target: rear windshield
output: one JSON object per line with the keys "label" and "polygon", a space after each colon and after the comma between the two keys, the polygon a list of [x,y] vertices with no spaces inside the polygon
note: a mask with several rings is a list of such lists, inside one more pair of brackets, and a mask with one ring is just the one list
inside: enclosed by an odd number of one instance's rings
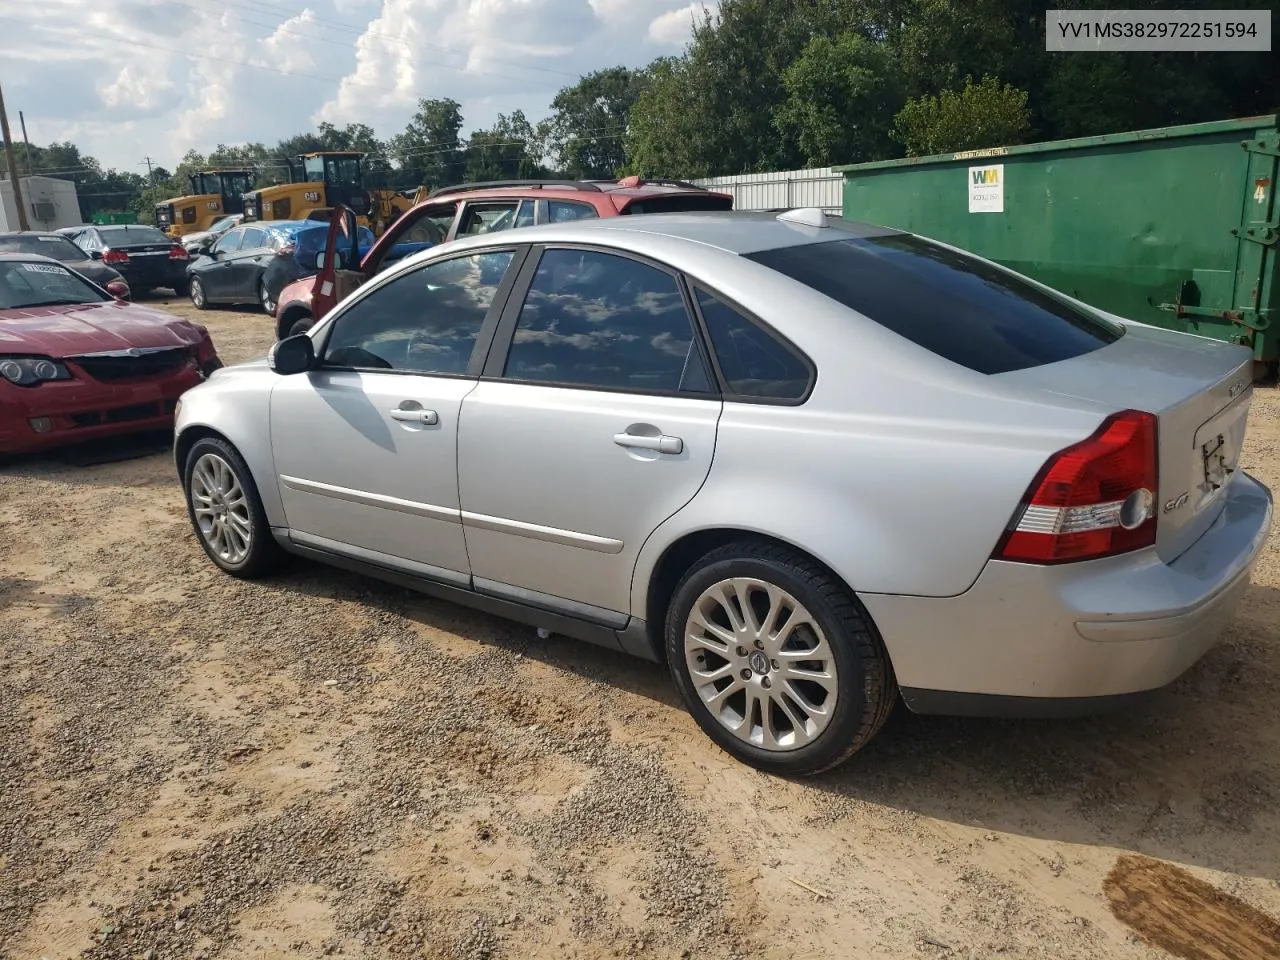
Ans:
{"label": "rear windshield", "polygon": [[125,226],[103,227],[98,228],[104,240],[108,244],[121,245],[139,243],[171,243],[170,238],[156,228],[152,227],[139,225],[140,226]]}
{"label": "rear windshield", "polygon": [[1083,311],[973,257],[911,235],[847,239],[768,250],[747,257],[811,287],[940,356],[981,373],[998,374],[1065,360],[1088,353],[1118,340],[1124,329]]}
{"label": "rear windshield", "polygon": [[0,253],[19,253],[38,254],[66,262],[75,262],[87,260],[84,251],[63,236],[49,235],[0,236]]}
{"label": "rear windshield", "polygon": [[695,211],[716,211],[732,209],[732,198],[727,196],[689,192],[636,199],[620,211],[625,214],[665,213]]}

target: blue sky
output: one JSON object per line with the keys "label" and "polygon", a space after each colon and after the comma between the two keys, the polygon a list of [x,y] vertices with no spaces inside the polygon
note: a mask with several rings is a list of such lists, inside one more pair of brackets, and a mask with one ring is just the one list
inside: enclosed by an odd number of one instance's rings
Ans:
{"label": "blue sky", "polygon": [[466,130],[486,126],[499,114],[522,108],[532,121],[544,116],[556,91],[590,70],[621,64],[637,66],[684,48],[695,13],[710,0],[317,0],[39,0],[0,8],[0,80],[16,137],[18,110],[24,113],[33,144],[70,139],[108,166],[145,173],[144,155],[169,168],[190,148],[206,151],[219,143],[268,142],[311,128],[320,121],[369,123],[383,137],[402,130],[419,98],[451,97],[462,103]]}

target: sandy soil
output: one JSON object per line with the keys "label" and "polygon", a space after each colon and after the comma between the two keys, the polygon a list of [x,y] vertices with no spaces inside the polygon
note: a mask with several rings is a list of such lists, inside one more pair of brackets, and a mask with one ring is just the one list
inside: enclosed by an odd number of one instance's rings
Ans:
{"label": "sandy soil", "polygon": [[[758,774],[719,753],[681,709],[663,669],[556,638],[542,643],[529,629],[303,562],[272,581],[243,583],[217,573],[194,542],[168,453],[83,468],[57,459],[25,460],[0,472],[0,959],[107,957],[263,959],[290,956],[920,958],[1256,958],[1280,955],[1280,537],[1274,537],[1223,643],[1175,685],[1141,710],[1087,721],[1031,723],[917,718],[899,711],[871,748],[835,774],[797,783]],[[1280,391],[1257,391],[1245,467],[1280,487]],[[219,310],[203,314],[228,362],[263,354],[272,337],[265,315]]]}

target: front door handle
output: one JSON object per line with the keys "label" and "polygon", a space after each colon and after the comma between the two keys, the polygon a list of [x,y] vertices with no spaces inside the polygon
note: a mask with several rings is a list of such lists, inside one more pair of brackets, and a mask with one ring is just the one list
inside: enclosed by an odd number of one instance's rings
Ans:
{"label": "front door handle", "polygon": [[436,425],[438,421],[438,416],[435,410],[394,408],[389,412],[392,419],[402,422],[426,425]]}
{"label": "front door handle", "polygon": [[624,447],[653,450],[666,454],[682,454],[683,446],[682,438],[664,435],[650,436],[627,433],[614,434],[614,444]]}

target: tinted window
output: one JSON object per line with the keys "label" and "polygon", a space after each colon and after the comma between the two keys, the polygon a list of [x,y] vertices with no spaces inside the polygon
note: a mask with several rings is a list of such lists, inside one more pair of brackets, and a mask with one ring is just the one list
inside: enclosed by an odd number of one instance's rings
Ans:
{"label": "tinted window", "polygon": [[328,365],[434,374],[465,374],[481,328],[498,287],[514,254],[500,250],[437,262],[397,278],[352,305],[337,318],[325,348],[325,361]]}
{"label": "tinted window", "polygon": [[548,202],[548,221],[554,223],[582,219],[597,218],[596,211],[590,205],[574,202],[553,200]]}
{"label": "tinted window", "polygon": [[85,253],[66,237],[54,235],[13,235],[0,237],[0,253],[32,253],[50,257],[65,262],[84,261]]}
{"label": "tinted window", "polygon": [[468,204],[459,231],[459,235],[474,235],[499,231],[512,228],[514,224],[517,201],[487,204]]}
{"label": "tinted window", "polygon": [[266,245],[266,231],[260,228],[248,228],[243,233],[240,249],[244,250],[248,250],[260,248]]}
{"label": "tinted window", "polygon": [[732,210],[732,198],[694,192],[685,193],[653,197],[633,201],[622,210],[622,214],[632,214],[697,211]]}
{"label": "tinted window", "polygon": [[521,203],[516,216],[515,226],[518,228],[535,225],[535,205],[533,200],[524,200]]}
{"label": "tinted window", "polygon": [[505,376],[516,379],[610,388],[706,392],[710,382],[675,278],[665,272],[634,260],[602,253],[571,250],[548,250],[543,254],[521,310],[505,369]]}
{"label": "tinted window", "polygon": [[729,394],[746,397],[780,399],[800,399],[807,392],[811,373],[805,362],[777,338],[730,306],[707,292],[698,289],[695,295]]}
{"label": "tinted window", "polygon": [[1115,341],[1124,331],[971,257],[915,236],[895,235],[882,237],[847,239],[752,253],[749,257],[815,289],[940,356],[982,373],[995,374],[1056,362],[1087,353]]}
{"label": "tinted window", "polygon": [[172,240],[159,230],[152,226],[119,226],[102,228],[98,230],[107,246],[122,246],[132,244],[172,243]]}
{"label": "tinted window", "polygon": [[216,241],[212,248],[212,252],[224,254],[236,251],[239,247],[244,231],[239,229],[235,229],[226,233]]}

